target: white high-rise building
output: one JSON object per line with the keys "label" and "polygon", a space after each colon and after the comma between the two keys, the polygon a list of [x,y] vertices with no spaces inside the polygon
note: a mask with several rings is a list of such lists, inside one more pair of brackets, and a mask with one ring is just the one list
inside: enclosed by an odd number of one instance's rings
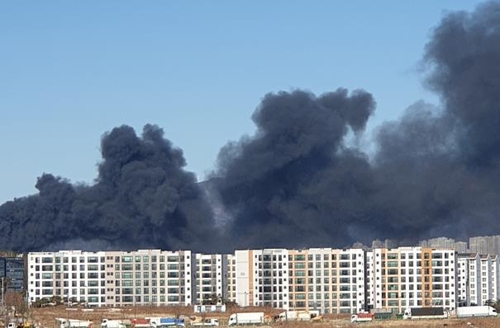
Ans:
{"label": "white high-rise building", "polygon": [[217,254],[195,254],[196,263],[195,270],[195,278],[196,290],[194,302],[196,304],[204,305],[206,304],[221,305],[223,301],[227,299],[227,272],[228,268],[227,259],[227,255]]}
{"label": "white high-rise building", "polygon": [[30,303],[46,298],[58,297],[68,302],[80,302],[92,306],[169,305],[188,305],[192,304],[193,281],[192,276],[193,260],[191,256],[191,251],[181,251],[175,252],[156,250],[141,250],[130,252],[114,251],[88,252],[74,251],[44,252],[37,252],[29,253],[27,262],[28,282],[27,295]]}
{"label": "white high-rise building", "polygon": [[462,254],[458,254],[457,261],[457,306],[470,306],[470,293],[469,276],[470,272],[469,265],[469,261],[479,260],[474,257],[478,254],[477,253],[473,254],[464,253]]}
{"label": "white high-rise building", "polygon": [[469,237],[469,244],[470,252],[484,254],[500,254],[500,235],[496,235],[492,236],[485,236]]}
{"label": "white high-rise building", "polygon": [[238,250],[235,254],[235,286],[236,302],[241,306],[268,306],[290,310],[314,310],[324,313],[352,313],[364,308],[366,301],[364,283],[364,272],[365,262],[363,249],[351,249],[343,250],[327,248],[312,248],[301,250],[271,249],[255,250]]}
{"label": "white high-rise building", "polygon": [[227,274],[226,278],[227,284],[227,300],[230,302],[235,303],[237,302],[236,297],[236,259],[235,255],[231,254],[230,254],[228,255],[227,256]]}
{"label": "white high-rise building", "polygon": [[435,238],[426,240],[420,242],[420,246],[422,247],[431,248],[438,248],[453,249],[457,252],[460,253],[464,253],[468,251],[468,249],[467,242],[461,241],[455,241],[454,239],[443,237],[437,237],[439,238]]}
{"label": "white high-rise building", "polygon": [[453,249],[436,249],[417,247],[402,247],[393,249],[377,249],[367,252],[368,303],[370,308],[385,309],[400,313],[409,307],[420,307],[437,306],[452,310],[456,307],[456,275],[457,263],[456,254]]}
{"label": "white high-rise building", "polygon": [[458,299],[460,306],[480,305],[484,305],[491,301],[495,301],[500,297],[498,284],[499,274],[499,259],[498,255],[491,255],[475,253],[458,254],[458,268],[459,272],[458,279]]}
{"label": "white high-rise building", "polygon": [[80,302],[91,305],[98,306],[106,305],[109,297],[107,286],[109,281],[114,280],[114,267],[107,265],[105,252],[87,253],[79,251],[61,251],[56,253],[46,252],[29,253],[27,259],[27,292],[29,303],[46,298],[56,297],[67,302]]}
{"label": "white high-rise building", "polygon": [[489,300],[495,301],[499,299],[500,299],[500,286],[499,282],[500,268],[500,256],[498,255],[492,255],[490,265],[491,263],[491,288],[489,298]]}
{"label": "white high-rise building", "polygon": [[498,255],[492,255],[484,254],[479,256],[480,262],[481,267],[480,268],[479,278],[481,279],[479,289],[480,287],[480,292],[477,300],[479,305],[485,305],[491,302],[495,302],[499,299],[497,280],[498,282]]}
{"label": "white high-rise building", "polygon": [[420,307],[435,306],[453,310],[459,305],[483,304],[500,298],[499,290],[500,260],[498,255],[481,255],[477,253],[457,254],[454,249],[421,247],[400,247],[396,248],[376,248],[370,251],[355,249],[314,248],[297,250],[279,249],[238,250],[229,255],[213,254],[193,254],[190,250],[179,251],[139,250],[130,252],[118,251],[87,252],[81,251],[37,252],[27,254],[27,296],[30,303],[46,298],[57,297],[67,302],[81,302],[89,306],[174,305],[217,304],[228,301],[234,302],[241,306],[263,306],[288,310],[314,310],[324,313],[353,313],[370,309],[383,309],[401,313],[408,307]]}
{"label": "white high-rise building", "polygon": [[234,257],[235,263],[234,272],[236,276],[235,291],[234,289],[236,303],[241,306],[270,306],[276,308],[288,309],[289,307],[288,252],[286,249],[265,249],[261,250],[237,250]]}
{"label": "white high-rise building", "polygon": [[290,284],[290,308],[296,310],[316,310],[322,313],[355,313],[364,309],[366,304],[365,285],[365,262],[364,251],[360,249],[311,248],[304,250],[289,250]]}

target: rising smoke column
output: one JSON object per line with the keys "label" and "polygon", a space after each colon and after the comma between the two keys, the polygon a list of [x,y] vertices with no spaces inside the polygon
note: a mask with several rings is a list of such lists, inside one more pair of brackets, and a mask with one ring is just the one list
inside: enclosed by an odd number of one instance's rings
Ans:
{"label": "rising smoke column", "polygon": [[35,250],[52,250],[74,248],[89,250],[106,249],[132,249],[143,248],[216,250],[217,233],[214,229],[211,210],[204,201],[194,175],[183,170],[186,164],[181,150],[174,148],[169,141],[163,138],[163,131],[156,126],[146,125],[140,138],[131,127],[121,126],[104,135],[101,144],[103,160],[99,167],[99,175],[93,186],[73,185],[61,178],[46,173],[38,179],[36,186],[40,193],[5,203],[0,208],[0,229],[2,233],[0,248],[20,251]]}
{"label": "rising smoke column", "polygon": [[384,212],[405,227],[425,237],[447,236],[461,238],[478,235],[499,233],[500,191],[500,171],[499,166],[500,142],[500,5],[497,1],[479,5],[473,13],[457,12],[446,15],[435,29],[425,49],[424,63],[428,69],[427,86],[441,97],[443,107],[437,112],[420,103],[410,107],[400,121],[383,125],[377,138],[379,148],[374,167],[380,182],[384,186],[379,196],[386,205],[382,207]]}
{"label": "rising smoke column", "polygon": [[472,13],[461,12],[453,13],[444,18],[441,23],[435,30],[432,40],[427,44],[425,59],[432,69],[428,80],[430,87],[441,95],[447,114],[457,119],[460,129],[458,136],[460,154],[469,167],[473,168],[477,166],[495,166],[500,154],[500,15],[500,2],[489,2],[481,5]]}
{"label": "rising smoke column", "polygon": [[223,204],[233,218],[231,230],[238,247],[268,247],[327,246],[342,247],[357,241],[368,243],[374,239],[392,238],[409,245],[427,237],[445,236],[463,238],[476,234],[499,233],[498,215],[500,208],[499,182],[500,120],[500,4],[491,2],[480,6],[471,14],[461,12],[448,14],[435,29],[426,49],[424,61],[428,70],[427,85],[440,95],[444,107],[437,109],[420,101],[410,106],[400,120],[383,124],[376,135],[376,153],[370,160],[363,150],[345,147],[344,139],[349,129],[361,134],[375,104],[369,94],[360,90],[349,97],[345,89],[319,96],[300,91],[267,95],[253,116],[257,129],[257,134],[229,144],[220,152],[217,184]]}
{"label": "rising smoke column", "polygon": [[355,134],[362,131],[375,106],[372,96],[365,91],[359,90],[349,95],[346,89],[340,89],[318,96],[303,91],[285,92],[267,95],[252,117],[258,129],[255,136],[243,138],[240,142],[227,144],[219,153],[219,169],[216,175],[224,178],[217,180],[222,201],[234,218],[228,235],[233,236],[237,247],[268,247],[296,245],[326,245],[336,238],[344,239],[345,230],[340,224],[366,214],[362,208],[358,209],[355,205],[373,191],[370,186],[366,187],[364,182],[373,179],[365,155],[342,148],[343,139],[351,130]]}

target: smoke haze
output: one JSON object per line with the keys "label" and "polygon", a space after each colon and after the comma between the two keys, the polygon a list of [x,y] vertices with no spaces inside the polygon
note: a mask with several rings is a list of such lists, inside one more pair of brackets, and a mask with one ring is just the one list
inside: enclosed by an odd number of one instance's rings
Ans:
{"label": "smoke haze", "polygon": [[59,177],[44,173],[37,181],[38,194],[8,202],[0,206],[0,248],[22,251],[68,248],[98,249],[179,248],[208,251],[230,251],[235,248],[280,247],[342,247],[358,242],[369,243],[375,239],[396,239],[402,244],[439,236],[463,239],[475,235],[500,233],[498,215],[500,208],[500,3],[489,2],[478,6],[473,13],[457,12],[446,15],[434,30],[425,49],[423,61],[427,78],[425,84],[440,96],[442,104],[437,108],[420,101],[410,106],[399,120],[385,123],[378,127],[374,140],[377,151],[372,155],[346,141],[362,137],[367,123],[376,108],[376,97],[363,90],[348,91],[342,88],[319,95],[300,90],[265,95],[252,117],[257,128],[255,134],[227,144],[220,151],[216,167],[209,180],[198,183],[193,175],[183,169],[185,162],[182,151],[172,146],[158,126],[146,125],[140,138],[129,126],[118,127],[103,136],[101,145],[102,159],[94,185],[73,185]]}

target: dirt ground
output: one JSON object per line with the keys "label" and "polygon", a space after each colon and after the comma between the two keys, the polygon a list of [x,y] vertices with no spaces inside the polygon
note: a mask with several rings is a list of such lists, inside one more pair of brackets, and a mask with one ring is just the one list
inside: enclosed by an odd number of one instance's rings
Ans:
{"label": "dirt ground", "polygon": [[[189,323],[189,318],[194,316],[203,317],[199,314],[192,313],[192,307],[138,307],[117,309],[101,308],[88,309],[80,308],[67,308],[63,306],[57,307],[30,309],[28,315],[31,319],[31,322],[38,327],[49,328],[57,328],[55,318],[64,318],[85,320],[89,320],[94,323],[94,327],[99,328],[102,319],[117,319],[126,321],[133,318],[156,317],[166,317],[170,316],[183,317]],[[500,317],[494,318],[477,318],[459,319],[455,318],[447,319],[425,320],[383,320],[366,323],[350,323],[349,316],[328,316],[324,317],[322,322],[310,323],[299,322],[276,324],[269,324],[268,327],[273,326],[285,328],[298,328],[314,326],[316,328],[324,328],[343,327],[347,328],[360,326],[369,328],[402,327],[414,328],[421,327],[435,328],[442,327],[478,327],[486,328],[500,327]],[[222,326],[227,325],[227,320],[230,314],[235,312],[254,311],[260,311],[264,312],[272,317],[280,312],[279,310],[261,309],[256,308],[254,309],[230,309],[225,313],[210,313],[206,314],[205,318],[218,318]]]}

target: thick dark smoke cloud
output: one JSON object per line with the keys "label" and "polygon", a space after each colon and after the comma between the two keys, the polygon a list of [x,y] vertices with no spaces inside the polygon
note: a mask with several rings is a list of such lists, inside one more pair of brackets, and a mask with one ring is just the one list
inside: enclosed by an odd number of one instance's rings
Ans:
{"label": "thick dark smoke cloud", "polygon": [[145,125],[142,137],[138,137],[133,129],[127,126],[118,127],[103,136],[101,146],[103,160],[99,167],[99,176],[93,186],[73,185],[61,178],[48,174],[42,175],[36,183],[39,194],[5,203],[0,208],[0,230],[2,234],[0,245],[2,249],[27,250],[84,249],[88,250],[153,248],[172,249],[189,248],[201,250],[205,242],[216,249],[217,232],[214,228],[211,211],[204,201],[194,175],[183,170],[186,164],[181,150],[172,147],[171,143],[163,138],[163,131],[156,126]]}
{"label": "thick dark smoke cloud", "polygon": [[367,244],[376,239],[398,240],[401,245],[413,244],[422,239],[441,236],[463,239],[473,235],[500,234],[500,15],[500,3],[490,2],[479,6],[473,13],[460,12],[447,14],[434,30],[425,50],[426,85],[440,96],[442,103],[435,107],[420,101],[410,106],[399,120],[378,126],[374,141],[375,152],[370,154],[355,146],[358,138],[365,137],[365,127],[375,108],[375,101],[371,94],[362,90],[352,92],[342,89],[318,95],[299,90],[266,95],[252,117],[257,129],[255,135],[244,137],[223,147],[218,158],[218,164],[210,179],[199,184],[192,174],[184,171],[185,161],[181,151],[173,147],[157,126],[146,125],[140,138],[131,127],[121,126],[104,135],[101,146],[103,159],[95,183],[89,186],[71,184],[62,178],[45,173],[37,182],[38,194],[8,202],[0,206],[0,248],[16,250],[93,249],[181,248],[209,252],[239,248],[276,247],[344,247],[359,241]]}
{"label": "thick dark smoke cloud", "polygon": [[433,70],[429,78],[429,85],[442,96],[448,114],[456,118],[459,124],[458,138],[461,156],[471,166],[487,166],[496,165],[500,151],[500,10],[500,5],[497,1],[480,5],[474,13],[458,12],[445,17],[436,29],[432,40],[427,44],[425,60],[430,64]]}
{"label": "thick dark smoke cloud", "polygon": [[301,91],[266,96],[254,116],[258,131],[256,135],[226,146],[219,154],[218,185],[226,212],[233,216],[230,235],[239,236],[237,247],[267,246],[328,246],[341,247],[359,241],[367,243],[375,239],[395,239],[404,244],[414,243],[423,238],[442,236],[465,238],[471,235],[500,233],[498,215],[500,208],[499,182],[500,134],[500,4],[488,3],[478,7],[474,13],[453,13],[443,18],[426,47],[424,62],[428,70],[427,85],[441,96],[443,107],[437,110],[421,102],[411,105],[399,121],[387,123],[378,128],[375,141],[378,152],[370,159],[361,150],[345,147],[348,130],[361,133],[374,106],[370,95],[360,90],[349,97],[344,89],[317,97]]}
{"label": "thick dark smoke cloud", "polygon": [[[308,244],[313,240],[315,245],[330,243],[343,233],[336,225],[364,215],[357,205],[372,191],[363,187],[363,179],[371,179],[370,169],[365,157],[359,153],[343,149],[342,144],[343,138],[351,131],[358,132],[363,129],[375,106],[372,96],[364,91],[357,91],[349,96],[346,90],[340,89],[317,97],[304,91],[267,95],[252,117],[258,128],[255,137],[242,139],[239,143],[232,143],[223,148],[219,156],[220,171],[216,174],[224,178],[217,181],[223,203],[234,218],[229,228],[231,236],[238,236],[236,246],[272,246]],[[351,171],[354,166],[360,175],[353,175]]]}

